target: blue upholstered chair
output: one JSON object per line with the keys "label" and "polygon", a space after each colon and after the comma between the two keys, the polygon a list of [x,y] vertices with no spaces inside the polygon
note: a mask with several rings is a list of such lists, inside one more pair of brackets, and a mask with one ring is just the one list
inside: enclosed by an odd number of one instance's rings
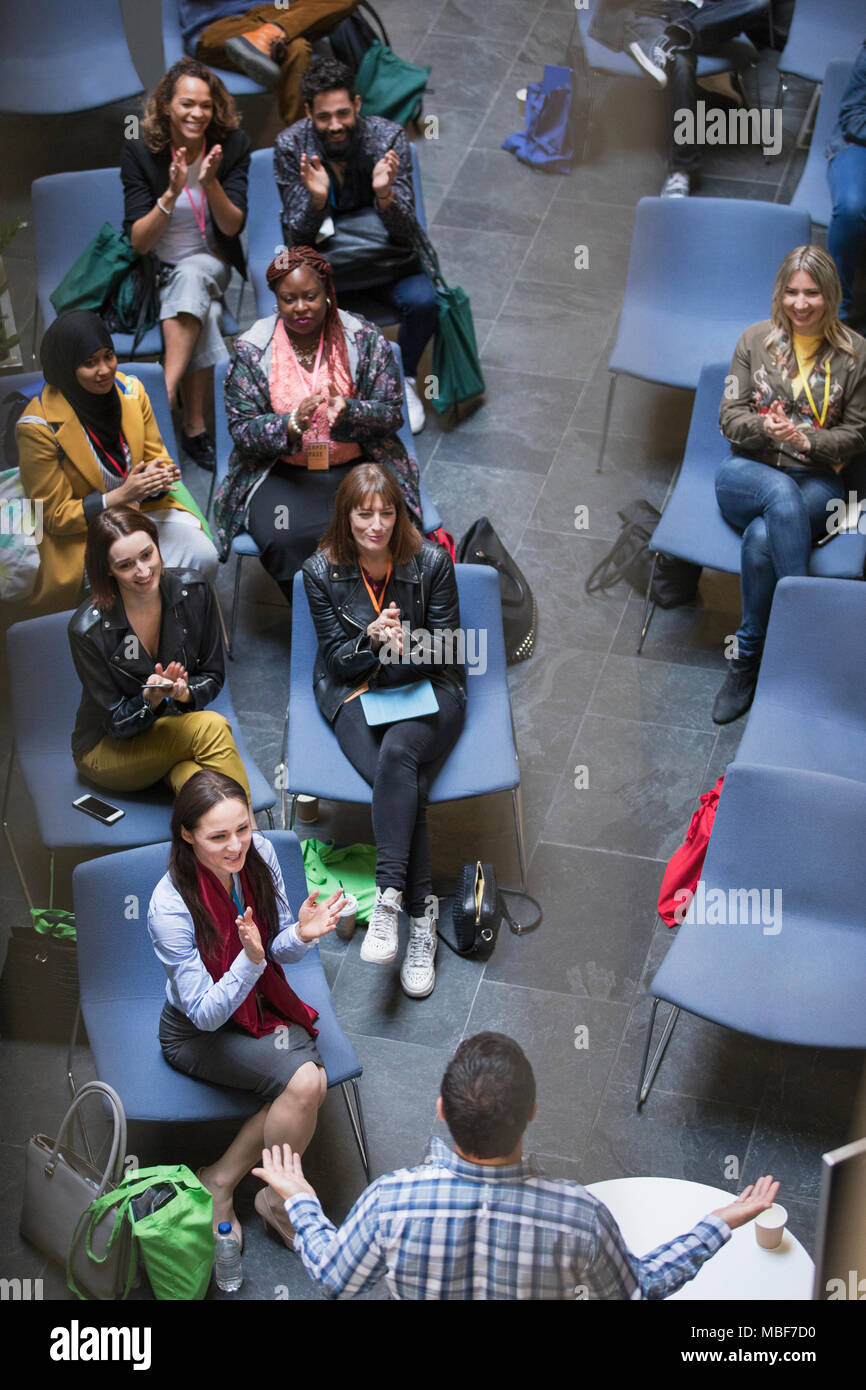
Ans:
{"label": "blue upholstered chair", "polygon": [[807,212],[757,201],[692,197],[676,199],[643,198],[638,203],[618,335],[608,366],[611,377],[598,456],[598,469],[602,466],[617,376],[621,373],[683,389],[696,389],[702,364],[730,357],[743,328],[768,316],[774,280],[784,254],[810,240],[810,220]]}
{"label": "blue upholstered chair", "polygon": [[[808,211],[814,225],[828,226],[832,213],[832,201],[828,178],[828,164],[825,154],[825,147],[835,127],[842,99],[851,77],[854,62],[837,60],[828,64],[822,88],[808,157],[799,182],[790,202],[790,206]],[[862,26],[866,34],[866,17]]]}
{"label": "blue upholstered chair", "polygon": [[[718,419],[729,361],[704,366],[698,383],[684,457],[677,480],[648,546],[656,554],[646,594],[641,633],[637,650],[640,654],[656,606],[650,595],[659,552],[697,564],[730,573],[740,573],[742,536],[723,516],[715,496],[715,477],[730,449],[719,428]],[[840,534],[824,545],[813,547],[810,562],[810,576],[862,580],[866,566],[866,535],[854,532]]]}
{"label": "blue upholstered chair", "polygon": [[[27,903],[33,904],[8,827],[8,809],[13,762],[16,755],[37,816],[40,840],[49,852],[53,872],[54,855],[61,849],[85,853],[108,852],[164,840],[168,834],[173,803],[169,788],[160,786],[137,792],[108,792],[80,777],[72,758],[70,740],[82,691],[71,655],[67,632],[71,611],[32,619],[12,625],[6,635],[14,740],[9,756],[2,812],[3,828]],[[224,715],[232,727],[235,742],[249,778],[254,812],[265,811],[272,825],[271,809],[276,799],[273,789],[255,764],[246,745],[227,682],[210,708]],[[106,799],[126,813],[114,825],[106,825],[76,810],[71,802],[88,791]],[[40,682],[38,701],[33,699],[32,672],[51,672],[51,678]]]}
{"label": "blue upholstered chair", "polygon": [[[167,1123],[243,1119],[261,1108],[261,1098],[244,1091],[199,1081],[173,1069],[163,1058],[156,1031],[165,995],[166,974],[155,953],[145,924],[150,896],[166,869],[170,845],[162,843],[98,858],[77,866],[73,875],[73,898],[76,919],[80,1004],[99,1079],[111,1085],[121,1097],[130,1121]],[[363,1068],[337,1021],[317,945],[312,946],[301,961],[283,968],[294,992],[319,1012],[317,1045],[327,1072],[328,1087],[341,1086],[368,1182],[370,1171],[358,1081]],[[293,833],[268,832],[277,853],[290,905],[296,912],[308,893],[299,843]],[[69,1065],[70,1086],[77,1089]]]}
{"label": "blue upholstered chair", "polygon": [[[828,580],[817,586],[805,578],[783,578],[776,587],[755,697],[734,762],[827,773],[866,784],[866,648],[860,637],[866,627],[866,585]],[[866,545],[866,536],[856,537]],[[825,876],[826,885],[835,879]],[[837,546],[836,539],[826,549]]]}
{"label": "blue upholstered chair", "polygon": [[[653,1001],[637,1092],[638,1109],[646,1099],[681,1010],[757,1038],[806,1047],[866,1048],[866,1011],[863,1006],[863,981],[866,976],[866,927],[863,920],[862,828],[866,814],[866,785],[828,775],[734,762],[727,772],[699,885],[692,907],[696,921],[684,920],[649,989]],[[664,1000],[672,1006],[649,1068],[648,1064],[657,1007]],[[820,594],[827,586],[813,585],[810,590]]]}
{"label": "blue upholstered chair", "polygon": [[[177,0],[162,0],[162,31],[164,68],[165,72],[186,55],[183,43]],[[232,96],[262,94],[268,90],[245,75],[229,69],[213,68]],[[236,13],[243,13],[245,8],[251,8],[239,3]]]}
{"label": "blue upholstered chair", "polygon": [[[485,565],[456,565],[462,630],[487,633],[487,669],[468,675],[465,725],[455,746],[430,781],[429,803],[435,804],[506,791],[511,792],[521,891],[525,886],[525,852],[520,795],[520,778],[508,690],[498,574]],[[370,805],[373,791],[344,755],[331,726],[324,719],[315,702],[312,677],[318,642],[300,571],[294,579],[290,688],[286,723],[283,820],[286,824],[287,800],[291,798],[289,822],[293,822],[297,795],[308,794],[326,799]]]}
{"label": "blue upholstered chair", "polygon": [[142,84],[128,51],[120,0],[90,0],[72,10],[66,0],[43,0],[36,6],[20,0],[0,0],[0,110],[25,114],[56,114],[88,110],[130,97],[142,91]]}

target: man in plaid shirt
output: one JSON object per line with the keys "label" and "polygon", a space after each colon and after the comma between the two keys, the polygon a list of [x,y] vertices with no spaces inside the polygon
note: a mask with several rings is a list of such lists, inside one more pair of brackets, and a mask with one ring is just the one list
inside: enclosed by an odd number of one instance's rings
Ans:
{"label": "man in plaid shirt", "polygon": [[502,1034],[485,1032],[463,1041],[446,1069],[436,1110],[454,1139],[455,1152],[434,1137],[424,1164],[379,1177],[358,1199],[339,1231],[325,1217],[315,1193],[303,1175],[300,1158],[286,1145],[263,1151],[262,1167],[252,1171],[279,1192],[295,1230],[295,1247],[312,1279],[332,1298],[352,1298],[384,1277],[392,1298],[416,1300],[557,1299],[661,1299],[677,1291],[730,1237],[731,1231],[771,1206],[780,1184],[763,1176],[727,1206],[706,1216],[688,1233],[638,1259],[628,1251],[613,1215],[578,1183],[546,1178],[521,1157],[523,1132],[536,1113],[534,1074],[520,1046]]}

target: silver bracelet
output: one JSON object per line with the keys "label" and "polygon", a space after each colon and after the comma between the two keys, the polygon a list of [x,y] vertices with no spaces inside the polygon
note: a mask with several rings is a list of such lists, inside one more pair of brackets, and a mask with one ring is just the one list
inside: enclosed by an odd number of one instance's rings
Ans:
{"label": "silver bracelet", "polygon": [[162,203],[161,199],[157,199],[156,205],[163,214],[168,217],[172,216],[172,210],[165,208]]}

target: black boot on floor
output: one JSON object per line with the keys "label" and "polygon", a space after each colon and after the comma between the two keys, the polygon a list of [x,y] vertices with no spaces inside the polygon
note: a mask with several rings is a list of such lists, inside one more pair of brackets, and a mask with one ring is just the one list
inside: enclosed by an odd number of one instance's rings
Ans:
{"label": "black boot on floor", "polygon": [[722,725],[734,721],[747,711],[752,704],[759,672],[760,655],[731,659],[726,678],[716,697],[712,712],[712,718],[715,723]]}

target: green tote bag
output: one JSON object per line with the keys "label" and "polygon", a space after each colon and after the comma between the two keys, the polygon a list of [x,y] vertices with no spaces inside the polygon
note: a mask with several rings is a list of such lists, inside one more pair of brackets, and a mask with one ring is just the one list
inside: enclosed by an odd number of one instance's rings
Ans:
{"label": "green tote bag", "polygon": [[389,46],[375,39],[366,50],[355,77],[355,87],[362,100],[363,115],[384,117],[404,126],[410,121],[417,119],[422,109],[423,96],[431,70],[431,66],[418,66],[398,57]]}
{"label": "green tote bag", "polygon": [[434,282],[438,306],[438,319],[433,342],[433,372],[438,387],[431,400],[438,414],[443,415],[452,410],[456,413],[458,405],[484,395],[486,387],[481,367],[469,298],[460,287],[449,287],[444,280],[435,249],[420,225],[414,232],[414,240],[425,271]]}
{"label": "green tote bag", "polygon": [[70,310],[90,310],[99,313],[106,301],[139,258],[126,236],[115,229],[110,222],[105,222],[97,234],[84,250],[49,297],[58,315]]}
{"label": "green tote bag", "polygon": [[[161,1165],[128,1173],[118,1187],[95,1201],[82,1216],[80,1225],[87,1221],[85,1231],[77,1230],[69,1251],[83,1238],[88,1258],[101,1262],[91,1249],[91,1235],[108,1211],[114,1208],[114,1231],[108,1243],[109,1249],[127,1222],[132,1234],[130,1261],[123,1298],[128,1294],[140,1253],[156,1300],[194,1301],[203,1299],[209,1286],[214,1256],[212,1196],[186,1165]],[[67,1285],[80,1298],[84,1297],[77,1287],[67,1263]]]}

